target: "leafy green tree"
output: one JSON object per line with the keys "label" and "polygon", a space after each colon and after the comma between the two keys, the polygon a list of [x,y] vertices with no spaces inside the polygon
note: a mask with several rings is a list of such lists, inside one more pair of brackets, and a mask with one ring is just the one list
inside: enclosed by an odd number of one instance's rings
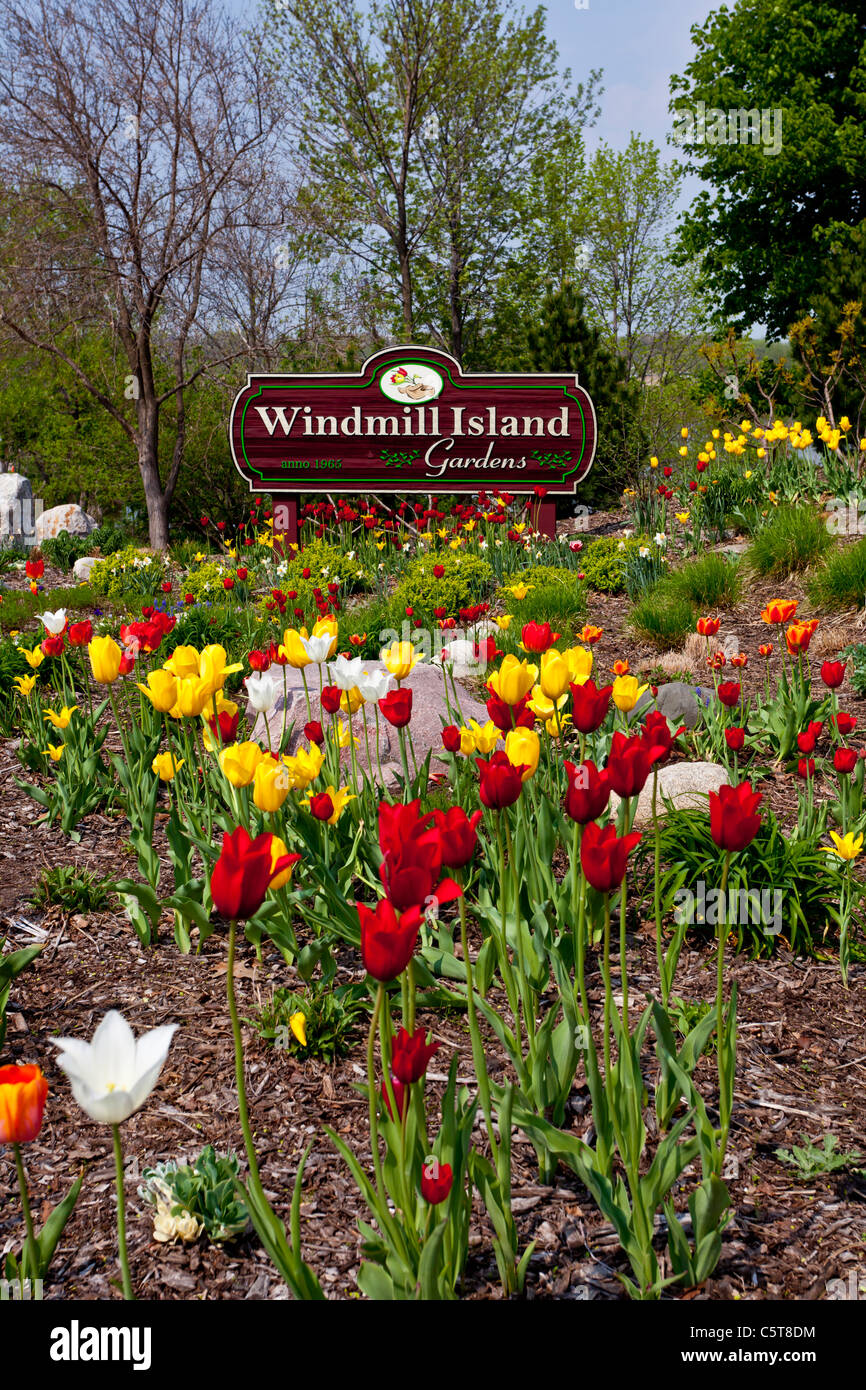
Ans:
{"label": "leafy green tree", "polygon": [[700,257],[723,324],[747,331],[754,322],[765,322],[774,337],[785,337],[789,325],[812,307],[821,292],[829,248],[863,219],[866,201],[866,6],[859,0],[740,0],[730,8],[722,7],[691,31],[697,52],[683,74],[671,79],[674,137],[682,146],[687,169],[698,173],[707,184],[683,218],[681,244],[685,258]]}

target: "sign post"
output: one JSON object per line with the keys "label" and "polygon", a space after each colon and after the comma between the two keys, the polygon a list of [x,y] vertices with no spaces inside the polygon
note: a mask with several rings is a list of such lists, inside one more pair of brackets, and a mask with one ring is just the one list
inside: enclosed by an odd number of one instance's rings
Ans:
{"label": "sign post", "polygon": [[555,535],[555,494],[573,495],[591,469],[597,440],[594,405],[574,374],[465,373],[451,355],[430,347],[399,346],[375,352],[357,373],[314,374],[251,374],[234,401],[228,429],[233,461],[252,492],[269,491],[274,501],[274,534],[298,540],[298,495],[308,493],[393,495],[498,492],[517,495],[543,489],[535,509],[537,529]]}

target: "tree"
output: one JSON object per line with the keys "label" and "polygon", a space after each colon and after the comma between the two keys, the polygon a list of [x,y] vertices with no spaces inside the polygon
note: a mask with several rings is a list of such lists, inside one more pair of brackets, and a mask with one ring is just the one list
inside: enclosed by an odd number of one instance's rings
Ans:
{"label": "tree", "polygon": [[730,9],[723,7],[691,30],[697,52],[683,75],[672,78],[671,110],[675,117],[674,137],[682,146],[687,167],[708,182],[682,220],[681,242],[685,258],[701,257],[708,286],[718,302],[720,321],[745,331],[755,322],[766,322],[773,337],[785,337],[788,325],[810,309],[821,288],[828,245],[866,217],[866,8],[859,0],[740,0]]}
{"label": "tree", "polygon": [[[73,9],[65,0],[0,0],[4,34],[0,56],[0,167],[6,187],[17,191],[21,213],[48,227],[62,221],[65,235],[24,242],[16,233],[0,249],[0,322],[30,348],[62,361],[119,426],[135,450],[147,505],[151,545],[167,547],[169,508],[184,458],[188,392],[203,372],[242,354],[246,347],[208,316],[206,277],[213,250],[248,227],[279,226],[285,202],[267,152],[276,149],[281,119],[256,41],[200,0],[78,0]],[[89,325],[108,327],[122,347],[127,369],[123,394],[110,391],[69,345]],[[170,414],[173,432],[171,457],[161,461],[160,426]]]}

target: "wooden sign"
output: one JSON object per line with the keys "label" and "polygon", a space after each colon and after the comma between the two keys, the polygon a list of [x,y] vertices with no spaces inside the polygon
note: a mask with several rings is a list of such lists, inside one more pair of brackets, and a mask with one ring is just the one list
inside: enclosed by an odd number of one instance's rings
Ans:
{"label": "wooden sign", "polygon": [[232,458],[252,491],[267,491],[277,497],[302,493],[456,493],[498,489],[519,495],[541,487],[552,493],[573,493],[592,467],[596,438],[596,420],[592,402],[574,374],[464,373],[454,358],[439,349],[399,345],[379,351],[367,360],[360,372],[307,375],[251,374],[233,404],[229,428]]}

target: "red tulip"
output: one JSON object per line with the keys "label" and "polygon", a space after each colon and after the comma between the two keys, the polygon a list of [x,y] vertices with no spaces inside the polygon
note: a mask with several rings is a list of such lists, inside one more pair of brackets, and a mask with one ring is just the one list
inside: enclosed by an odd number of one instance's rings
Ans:
{"label": "red tulip", "polygon": [[660,746],[645,743],[639,735],[627,737],[617,730],[613,737],[606,770],[608,774],[611,788],[621,797],[629,797],[639,794],[647,782],[653,766],[664,755],[665,749]]}
{"label": "red tulip", "polygon": [[734,707],[739,703],[741,695],[741,687],[740,683],[732,681],[720,683],[717,691],[718,697],[722,704],[730,708]]}
{"label": "red tulip", "polygon": [[603,827],[591,822],[585,826],[581,841],[581,865],[587,881],[600,892],[607,893],[620,885],[624,880],[629,854],[642,838],[641,832],[633,831],[622,837],[617,837],[616,828],[612,822]]}
{"label": "red tulip", "polygon": [[36,581],[44,575],[44,561],[40,558],[35,559],[28,559],[25,563],[25,572],[28,578]]}
{"label": "red tulip", "polygon": [[92,639],[93,635],[93,629],[91,620],[84,620],[84,621],[73,624],[68,628],[66,635],[71,646],[80,647],[88,645]]}
{"label": "red tulip", "polygon": [[225,710],[221,710],[216,716],[211,716],[206,720],[214,738],[218,740],[222,745],[230,745],[235,741],[240,721],[240,714],[238,710],[232,715]]}
{"label": "red tulip", "polygon": [[674,740],[686,730],[684,725],[672,733],[667,718],[658,710],[651,710],[644,719],[640,739],[651,750],[661,749],[661,756],[666,756],[671,750]]}
{"label": "red tulip", "polygon": [[484,814],[480,811],[474,812],[470,818],[460,806],[453,806],[447,812],[440,810],[434,812],[436,829],[439,836],[442,865],[447,868],[456,869],[464,867],[474,855],[477,847],[477,826]]}
{"label": "red tulip", "polygon": [[325,742],[325,737],[321,722],[314,720],[310,720],[304,727],[304,734],[309,742],[320,746]]}
{"label": "red tulip", "polygon": [[491,692],[486,704],[488,715],[495,725],[501,732],[506,733],[517,727],[533,727],[535,720],[533,712],[527,707],[530,696],[530,692],[517,703],[512,705],[507,703],[499,696]]}
{"label": "red tulip", "polygon": [[122,655],[119,666],[119,674],[124,676],[129,674],[135,670],[136,653],[130,650],[125,650]]}
{"label": "red tulip", "polygon": [[720,618],[703,617],[698,619],[697,624],[697,632],[701,635],[707,637],[715,636],[718,632],[720,627]]}
{"label": "red tulip", "polygon": [[578,766],[568,761],[564,763],[568,779],[565,801],[565,810],[569,817],[579,824],[584,825],[597,819],[607,807],[611,792],[609,775],[606,769],[600,772],[592,761],[588,760]]}
{"label": "red tulip", "polygon": [[847,662],[836,662],[826,661],[821,665],[821,679],[828,688],[833,689],[838,688],[842,683],[844,678]]}
{"label": "red tulip", "polygon": [[254,649],[249,652],[247,658],[249,664],[252,670],[260,672],[268,670],[273,662],[269,651],[265,651]]}
{"label": "red tulip", "polygon": [[815,761],[811,758],[802,758],[798,760],[797,769],[797,775],[805,780],[813,776],[815,769]]}
{"label": "red tulip", "polygon": [[413,702],[413,692],[411,688],[402,687],[389,693],[378,701],[378,706],[386,720],[395,728],[403,728],[410,722]]}
{"label": "red tulip", "polygon": [[546,652],[553,644],[556,638],[548,622],[540,623],[532,621],[524,625],[521,636],[524,651],[540,654]]}
{"label": "red tulip", "polygon": [[166,593],[170,593],[172,589],[172,585],[171,581],[167,580],[161,584],[162,592]]}
{"label": "red tulip", "polygon": [[64,634],[51,636],[51,635],[45,637],[41,644],[41,649],[44,655],[50,657],[55,657],[61,655],[65,645]]}
{"label": "red tulip", "polygon": [[715,843],[724,850],[733,851],[741,850],[749,845],[758,833],[761,824],[760,815],[756,809],[764,794],[752,790],[750,783],[743,782],[734,787],[726,785],[721,787],[718,793],[709,793],[711,835]]}
{"label": "red tulip", "polygon": [[361,929],[361,947],[363,963],[369,974],[382,983],[387,983],[399,976],[412,957],[422,917],[420,909],[416,906],[399,915],[387,899],[381,899],[373,910],[360,902],[356,903]]}
{"label": "red tulip", "polygon": [[272,833],[262,833],[252,840],[243,826],[239,826],[233,833],[224,833],[222,850],[212,872],[210,887],[214,905],[223,917],[231,919],[245,919],[253,916],[263,902],[271,882],[274,878],[300,860],[300,854],[281,855],[272,868],[271,861]]}
{"label": "red tulip", "polygon": [[816,740],[815,735],[809,731],[797,735],[797,742],[799,751],[804,754],[810,754],[814,751]]}
{"label": "red tulip", "polygon": [[835,751],[834,758],[834,767],[837,772],[845,774],[849,774],[853,771],[858,759],[858,756],[855,750],[848,748],[839,748]]}
{"label": "red tulip", "polygon": [[512,765],[503,749],[493,754],[489,760],[482,758],[475,758],[480,774],[480,798],[483,804],[489,808],[499,810],[514,803],[519,797],[522,787],[522,774],[527,771],[527,765]]}
{"label": "red tulip", "polygon": [[450,1165],[431,1159],[426,1162],[422,1170],[421,1183],[421,1190],[424,1200],[432,1206],[438,1205],[447,1200],[453,1184],[453,1173]]}
{"label": "red tulip", "polygon": [[[392,1076],[391,1081],[396,1106],[399,1118],[402,1119],[406,1112],[409,1096],[408,1088],[401,1083],[396,1077]],[[394,1120],[387,1084],[383,1081],[381,1087],[381,1092],[386,1110],[390,1118]]]}
{"label": "red tulip", "polygon": [[612,690],[612,684],[599,689],[590,678],[582,684],[570,684],[572,699],[572,715],[574,728],[579,732],[585,734],[595,732],[604,723],[609,709]]}
{"label": "red tulip", "polygon": [[744,747],[745,734],[745,730],[741,728],[732,727],[725,730],[725,737],[728,748],[732,751],[739,751]]}
{"label": "red tulip", "polygon": [[441,1046],[440,1042],[427,1043],[427,1030],[424,1026],[417,1029],[411,1035],[402,1026],[392,1041],[392,1049],[391,1064],[394,1077],[404,1085],[412,1084],[424,1076],[431,1058]]}
{"label": "red tulip", "polygon": [[323,709],[329,714],[334,715],[339,711],[341,706],[342,692],[337,686],[325,686],[321,693],[321,704]]}
{"label": "red tulip", "polygon": [[40,1131],[48,1089],[48,1083],[37,1065],[9,1065],[0,1068],[0,1144],[19,1144],[33,1141]]}
{"label": "red tulip", "polygon": [[233,590],[235,581],[232,577],[225,577],[223,580],[223,586],[224,590],[229,591]]}
{"label": "red tulip", "polygon": [[442,729],[442,742],[446,750],[451,753],[455,753],[459,751],[461,746],[461,737],[459,728],[454,725],[449,725]]}
{"label": "red tulip", "polygon": [[247,568],[243,567],[239,567],[236,571],[236,578],[242,582],[248,578],[248,572]]}
{"label": "red tulip", "polygon": [[857,724],[857,717],[852,716],[848,713],[839,711],[838,715],[831,717],[831,721],[842,736],[846,737],[852,733]]}
{"label": "red tulip", "polygon": [[433,571],[434,577],[438,579],[443,577],[445,573],[445,567],[440,564],[434,566]]}
{"label": "red tulip", "polygon": [[334,805],[331,796],[326,792],[311,795],[309,802],[309,808],[312,815],[317,819],[326,823],[334,815]]}

